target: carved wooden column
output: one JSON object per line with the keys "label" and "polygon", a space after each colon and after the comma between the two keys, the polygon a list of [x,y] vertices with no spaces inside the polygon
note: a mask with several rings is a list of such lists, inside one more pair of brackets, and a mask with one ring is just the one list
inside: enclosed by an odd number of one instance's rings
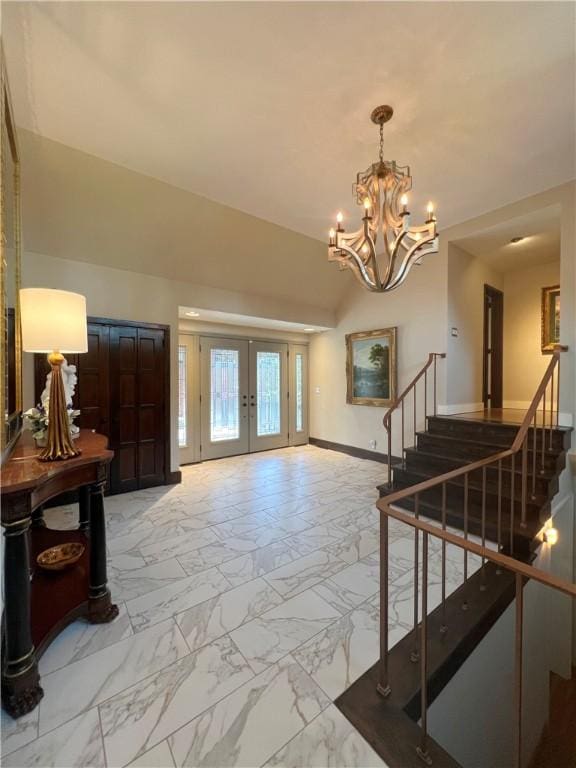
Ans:
{"label": "carved wooden column", "polygon": [[[4,645],[2,675],[3,703],[6,710],[14,717],[19,717],[34,709],[44,694],[39,684],[38,667],[30,629],[30,581],[29,548],[28,538],[30,525],[30,515],[27,511],[24,518],[4,523],[5,550],[4,555],[4,586],[5,592],[4,615]],[[26,507],[26,500],[22,499],[22,507]]]}
{"label": "carved wooden column", "polygon": [[111,595],[107,585],[106,540],[104,508],[103,498],[105,479],[90,486],[90,577],[89,588],[89,619],[91,623],[107,623],[117,617],[119,611],[117,606],[111,602]]}
{"label": "carved wooden column", "polygon": [[79,498],[79,529],[88,535],[90,530],[90,496],[91,494],[89,486],[83,486],[78,490]]}

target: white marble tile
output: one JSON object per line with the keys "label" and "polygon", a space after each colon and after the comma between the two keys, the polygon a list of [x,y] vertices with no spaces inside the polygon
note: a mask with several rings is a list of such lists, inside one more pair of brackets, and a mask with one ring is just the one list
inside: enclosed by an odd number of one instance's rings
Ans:
{"label": "white marble tile", "polygon": [[230,585],[226,578],[215,568],[183,578],[169,585],[143,595],[127,602],[127,608],[134,629],[137,633],[159,622],[196,605],[229,589]]}
{"label": "white marble tile", "polygon": [[346,567],[346,563],[327,552],[319,550],[278,568],[266,574],[264,578],[286,599],[303,591],[325,579],[330,577]]}
{"label": "white marble tile", "polygon": [[356,532],[351,533],[326,547],[327,551],[348,563],[352,564],[379,550],[379,530],[376,528],[366,528]]}
{"label": "white marble tile", "polygon": [[99,706],[107,758],[110,765],[119,766],[124,765],[145,752],[179,728],[253,677],[253,673],[229,637],[224,637],[163,669],[161,673],[149,677]]}
{"label": "white marble tile", "polygon": [[379,658],[379,632],[378,609],[367,601],[332,624],[293,653],[294,657],[313,678],[333,701],[346,689]]}
{"label": "white marble tile", "polygon": [[164,741],[141,755],[129,764],[128,768],[176,768],[169,745],[167,741]]}
{"label": "white marble tile", "polygon": [[128,552],[135,552],[140,555],[139,549],[142,547],[157,543],[163,540],[169,540],[177,538],[183,534],[184,530],[177,524],[170,524],[164,526],[152,527],[143,531],[139,530],[133,533],[122,536],[110,538],[107,543],[109,551],[112,555]]}
{"label": "white marble tile", "polygon": [[232,585],[237,586],[255,578],[264,575],[277,568],[301,557],[300,553],[288,546],[285,539],[226,561],[218,566],[219,569]]}
{"label": "white marble tile", "polygon": [[340,612],[311,590],[309,590],[264,613],[259,617],[232,631],[230,635],[255,672],[258,673],[278,660],[332,623],[340,616]]}
{"label": "white marble tile", "polygon": [[3,755],[2,763],[5,768],[72,768],[105,768],[105,760],[99,718],[97,709],[92,709],[77,717],[9,755]]}
{"label": "white marble tile", "polygon": [[145,677],[156,672],[190,652],[175,621],[170,620],[156,625],[148,630],[121,641],[105,649],[43,677],[42,684],[45,694],[40,706],[40,734],[45,733],[69,720],[77,714],[92,707]]}
{"label": "white marble tile", "polygon": [[312,590],[328,603],[336,609],[337,609],[342,616],[365,601],[366,597],[362,590],[358,591],[337,584],[331,579],[326,579],[313,587]]}
{"label": "white marble tile", "polygon": [[9,753],[21,747],[37,738],[38,734],[38,730],[39,708],[17,719],[15,719],[6,713],[4,709],[1,710],[1,751],[4,756]]}
{"label": "white marble tile", "polygon": [[47,675],[54,671],[100,651],[132,635],[133,631],[124,603],[118,603],[119,615],[113,622],[102,624],[91,624],[83,620],[77,620],[64,629],[52,642],[42,656],[39,663],[39,671],[42,676]]}
{"label": "white marble tile", "polygon": [[265,764],[266,768],[339,768],[386,768],[386,764],[382,760],[335,706],[331,705],[321,713],[295,736]]}
{"label": "white marble tile", "polygon": [[218,540],[211,528],[205,529],[179,532],[177,536],[159,541],[140,546],[140,553],[148,564],[176,557],[184,556]]}
{"label": "white marble tile", "polygon": [[295,534],[291,535],[287,540],[288,545],[299,551],[302,555],[306,555],[322,548],[327,548],[329,545],[337,543],[345,537],[346,533],[335,525],[327,523],[314,526]]}
{"label": "white marble tile", "polygon": [[158,589],[167,586],[184,578],[187,574],[177,560],[173,558],[161,562],[130,569],[114,567],[113,564],[109,569],[109,587],[115,600],[130,600]]}
{"label": "white marble tile", "polygon": [[177,766],[213,768],[254,768],[261,765],[315,717],[323,709],[329,705],[326,696],[291,658],[287,658],[271,667],[173,734],[169,740]]}
{"label": "white marble tile", "polygon": [[364,595],[365,600],[379,591],[380,567],[378,561],[362,560],[348,566],[335,575],[331,577],[331,581],[340,587],[359,595]]}
{"label": "white marble tile", "polygon": [[215,525],[211,529],[216,535],[218,540],[222,541],[257,530],[263,526],[270,526],[271,520],[264,512],[255,512]]}
{"label": "white marble tile", "polygon": [[191,650],[191,652],[233,630],[283,602],[282,597],[261,578],[253,580],[219,595],[176,615],[176,620]]}

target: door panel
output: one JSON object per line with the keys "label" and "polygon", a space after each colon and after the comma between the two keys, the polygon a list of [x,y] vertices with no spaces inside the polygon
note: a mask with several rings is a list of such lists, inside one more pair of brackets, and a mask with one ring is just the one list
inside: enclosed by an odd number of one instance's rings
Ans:
{"label": "door panel", "polygon": [[251,341],[249,345],[250,355],[250,452],[288,446],[288,345],[283,343]]}
{"label": "door panel", "polygon": [[248,342],[245,340],[202,337],[200,341],[201,409],[201,458],[206,459],[223,457],[248,452],[249,446],[248,410]]}
{"label": "door panel", "polygon": [[164,359],[164,330],[138,328],[138,361],[137,365],[138,397],[138,473],[140,488],[161,484],[164,480],[165,470],[164,413],[165,402],[163,357]]}
{"label": "door panel", "polygon": [[289,445],[299,445],[306,444],[309,438],[308,415],[308,346],[291,344],[289,349]]}
{"label": "door panel", "polygon": [[138,489],[138,465],[137,388],[138,328],[115,326],[110,329],[111,411],[112,415],[111,434],[111,446],[115,452],[116,459],[111,468],[111,491],[116,492],[124,492]]}

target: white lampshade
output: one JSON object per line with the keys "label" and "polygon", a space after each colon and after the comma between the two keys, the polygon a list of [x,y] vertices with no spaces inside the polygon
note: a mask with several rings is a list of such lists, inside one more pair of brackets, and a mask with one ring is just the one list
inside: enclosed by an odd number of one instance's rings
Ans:
{"label": "white lampshade", "polygon": [[53,351],[72,353],[87,353],[87,321],[85,297],[79,294],[62,290],[39,288],[20,289],[21,326],[22,330],[22,344],[24,351],[49,353]]}

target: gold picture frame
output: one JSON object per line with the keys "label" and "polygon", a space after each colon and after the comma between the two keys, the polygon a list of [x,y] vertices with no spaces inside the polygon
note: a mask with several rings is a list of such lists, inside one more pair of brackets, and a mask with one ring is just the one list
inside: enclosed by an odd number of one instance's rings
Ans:
{"label": "gold picture frame", "polygon": [[396,341],[397,331],[396,326],[384,329],[346,334],[347,403],[357,405],[377,406],[382,407],[391,405],[396,399],[397,376]]}
{"label": "gold picture frame", "polygon": [[556,345],[560,344],[560,285],[543,287],[541,291],[541,350],[543,354],[552,354]]}

